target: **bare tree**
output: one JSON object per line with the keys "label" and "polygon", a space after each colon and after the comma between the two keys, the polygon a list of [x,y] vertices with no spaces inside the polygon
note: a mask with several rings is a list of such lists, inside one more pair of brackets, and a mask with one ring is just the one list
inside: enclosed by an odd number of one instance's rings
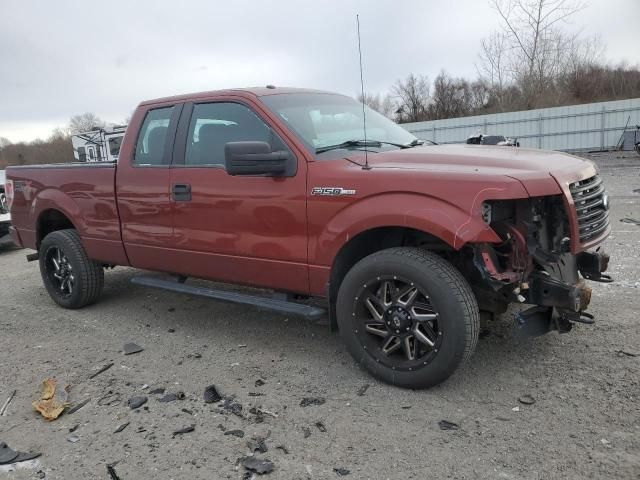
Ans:
{"label": "bare tree", "polygon": [[0,137],[0,149],[10,145],[11,143],[11,141],[5,137]]}
{"label": "bare tree", "polygon": [[429,119],[440,119],[464,116],[470,114],[471,110],[471,89],[469,83],[465,80],[450,77],[445,71],[441,71],[434,81],[431,102],[429,106]]}
{"label": "bare tree", "polygon": [[534,108],[537,100],[552,84],[558,73],[563,71],[572,48],[575,44],[576,35],[570,34],[563,30],[562,25],[567,23],[574,14],[584,8],[584,3],[580,0],[490,0],[501,21],[502,30],[483,41],[480,56],[481,60],[479,70],[498,92],[503,91],[508,84],[517,83],[525,100],[526,108]]}
{"label": "bare tree", "polygon": [[504,108],[504,99],[503,94],[506,86],[512,78],[511,72],[508,65],[508,60],[509,48],[507,35],[502,32],[496,32],[481,41],[481,50],[479,54],[479,62],[476,66],[480,77],[490,88],[492,96],[496,101],[501,112]]}
{"label": "bare tree", "polygon": [[396,113],[396,119],[399,123],[423,121],[427,118],[427,111],[430,97],[429,94],[429,82],[427,77],[423,76],[416,76],[410,73],[405,80],[398,80],[392,88],[392,95],[396,96],[398,101]]}
{"label": "bare tree", "polygon": [[89,131],[98,128],[104,128],[105,122],[93,113],[89,112],[80,115],[76,115],[71,118],[69,124],[68,129],[71,134],[76,134]]}

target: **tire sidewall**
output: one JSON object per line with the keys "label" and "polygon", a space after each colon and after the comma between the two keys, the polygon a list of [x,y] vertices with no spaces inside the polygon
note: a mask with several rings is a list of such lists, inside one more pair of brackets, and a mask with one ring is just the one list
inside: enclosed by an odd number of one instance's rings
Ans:
{"label": "tire sidewall", "polygon": [[[84,259],[77,256],[76,251],[70,243],[68,238],[61,232],[52,232],[45,237],[42,242],[39,251],[39,262],[40,270],[43,282],[47,291],[53,300],[58,304],[66,308],[76,308],[82,304],[83,298],[83,289],[85,280],[83,265]],[[62,296],[50,279],[46,269],[46,264],[47,251],[55,247],[59,248],[67,258],[73,270],[74,278],[74,287],[71,296]]]}
{"label": "tire sidewall", "polygon": [[[412,388],[425,388],[439,383],[448,378],[462,361],[467,343],[471,341],[465,322],[465,311],[459,300],[452,294],[445,281],[432,271],[426,270],[422,264],[413,262],[390,251],[383,254],[375,254],[362,260],[352,268],[345,277],[339,291],[337,306],[338,322],[340,333],[353,357],[365,368],[377,378],[394,385]],[[439,314],[439,325],[443,332],[442,342],[436,356],[424,367],[411,371],[396,371],[380,363],[364,349],[354,331],[364,326],[353,315],[357,295],[364,284],[383,275],[396,275],[412,281],[428,295],[433,306]],[[434,256],[433,261],[446,262]]]}

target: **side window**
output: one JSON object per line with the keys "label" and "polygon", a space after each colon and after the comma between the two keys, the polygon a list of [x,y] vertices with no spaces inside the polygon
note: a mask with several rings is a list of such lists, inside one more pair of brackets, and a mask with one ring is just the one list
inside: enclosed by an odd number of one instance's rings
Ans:
{"label": "side window", "polygon": [[85,149],[85,147],[78,147],[77,149],[78,153],[79,161],[84,162],[88,161],[87,160],[87,157]]}
{"label": "side window", "polygon": [[272,150],[286,150],[287,148],[280,138],[249,108],[241,104],[220,102],[194,105],[187,138],[185,160],[185,165],[224,165],[224,154],[226,142],[245,141],[261,141],[270,143]]}
{"label": "side window", "polygon": [[147,114],[139,132],[133,161],[134,165],[163,165],[165,141],[171,117],[174,107],[168,107],[150,110]]}

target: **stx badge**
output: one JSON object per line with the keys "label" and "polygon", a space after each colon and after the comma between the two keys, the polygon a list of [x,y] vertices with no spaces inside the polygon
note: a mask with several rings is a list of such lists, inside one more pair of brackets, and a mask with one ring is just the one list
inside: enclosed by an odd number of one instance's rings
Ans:
{"label": "stx badge", "polygon": [[311,195],[330,196],[336,196],[355,195],[357,190],[351,189],[345,189],[341,187],[313,187],[311,191]]}

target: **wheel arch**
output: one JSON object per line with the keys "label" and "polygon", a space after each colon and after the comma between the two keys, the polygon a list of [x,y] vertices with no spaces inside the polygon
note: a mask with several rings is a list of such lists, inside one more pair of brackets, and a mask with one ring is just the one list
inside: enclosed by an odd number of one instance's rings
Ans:
{"label": "wheel arch", "polygon": [[56,208],[46,208],[39,213],[36,224],[36,246],[38,250],[42,241],[49,233],[60,230],[69,229],[78,230],[67,214]]}
{"label": "wheel arch", "polygon": [[346,274],[357,262],[370,255],[379,251],[394,247],[405,246],[416,246],[435,251],[444,252],[452,252],[456,251],[451,245],[442,239],[430,233],[410,227],[400,226],[385,226],[371,228],[359,233],[345,242],[337,253],[331,266],[327,290],[330,318],[330,325],[332,330],[337,330],[337,322],[335,305],[338,291]]}

